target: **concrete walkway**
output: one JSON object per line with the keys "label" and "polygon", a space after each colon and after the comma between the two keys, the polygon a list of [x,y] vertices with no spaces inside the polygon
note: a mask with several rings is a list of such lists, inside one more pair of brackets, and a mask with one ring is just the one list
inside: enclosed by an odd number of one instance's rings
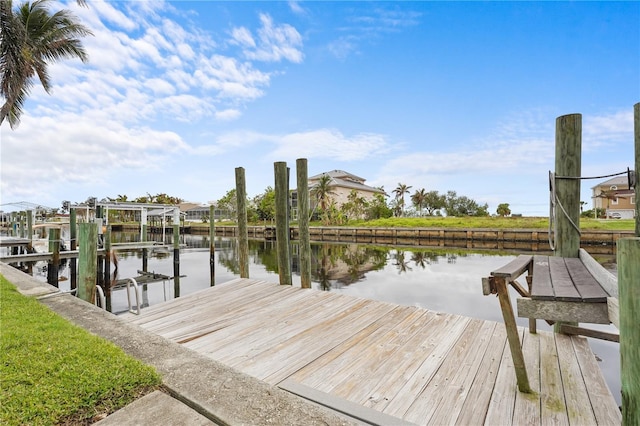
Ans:
{"label": "concrete walkway", "polygon": [[214,424],[221,425],[321,425],[327,426],[357,424],[346,418],[310,403],[285,391],[249,376],[134,325],[125,322],[116,316],[68,294],[59,293],[58,289],[0,262],[0,273],[17,287],[22,294],[36,297],[52,310],[73,323],[121,347],[126,353],[155,368],[162,377],[165,390],[170,394],[156,392],[141,398],[123,409],[99,422],[100,425],[155,425],[159,424],[186,425]]}

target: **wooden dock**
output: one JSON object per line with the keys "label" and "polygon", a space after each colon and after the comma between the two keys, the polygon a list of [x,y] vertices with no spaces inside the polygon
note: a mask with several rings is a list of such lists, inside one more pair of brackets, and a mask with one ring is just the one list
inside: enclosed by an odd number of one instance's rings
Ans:
{"label": "wooden dock", "polygon": [[519,329],[533,394],[517,392],[515,374],[503,324],[327,292],[280,285],[247,279],[237,279],[227,283],[144,309],[140,315],[124,314],[124,319],[262,380],[342,412],[350,412],[355,406],[386,417],[378,423],[387,424],[389,419],[419,424],[487,424],[492,425],[549,424],[620,424],[621,415],[585,338],[542,332],[534,335]]}

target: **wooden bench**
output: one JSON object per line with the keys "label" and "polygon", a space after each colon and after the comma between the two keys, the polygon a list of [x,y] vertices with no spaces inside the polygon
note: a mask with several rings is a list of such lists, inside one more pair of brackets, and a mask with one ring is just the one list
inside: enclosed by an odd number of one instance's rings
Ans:
{"label": "wooden bench", "polygon": [[[599,273],[598,268],[603,269],[582,249],[579,258],[566,258],[537,255],[521,255],[504,266],[491,272],[490,277],[483,278],[483,294],[498,294],[520,391],[530,392],[525,365],[508,288],[510,284],[522,297],[517,299],[517,309],[519,317],[529,318],[530,332],[536,333],[536,319],[545,319],[548,323],[561,322],[557,326],[556,331],[568,334],[577,334],[609,340],[619,341],[619,336],[608,333],[592,330],[565,323],[587,323],[608,324],[612,322],[617,325],[617,282],[609,276]],[[527,289],[518,283],[517,279],[526,273]]]}

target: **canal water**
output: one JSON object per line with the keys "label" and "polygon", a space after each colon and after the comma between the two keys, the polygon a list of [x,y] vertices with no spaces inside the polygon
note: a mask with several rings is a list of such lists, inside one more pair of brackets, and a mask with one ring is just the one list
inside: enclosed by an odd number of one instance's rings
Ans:
{"label": "canal water", "polygon": [[[464,249],[387,247],[352,244],[312,243],[312,285],[314,289],[337,292],[354,296],[499,322],[503,321],[498,300],[495,296],[482,296],[481,278],[516,257],[518,253],[487,251],[481,252]],[[179,287],[172,280],[145,285],[142,294],[143,306],[150,306],[210,287],[209,236],[185,235],[180,256],[180,273],[185,276],[180,278]],[[250,278],[278,282],[275,241],[249,240]],[[620,404],[619,344],[595,339],[588,339],[616,401]],[[215,284],[220,284],[239,277],[237,239],[215,238]],[[135,277],[142,268],[142,251],[119,252],[117,278]],[[150,252],[147,271],[173,276],[173,262],[172,249]],[[112,309],[114,313],[125,312],[128,308],[126,289],[112,292]],[[296,241],[291,246],[293,285],[300,286],[298,247]],[[135,241],[139,234],[114,233],[114,242]],[[602,331],[618,332],[614,326],[588,325]],[[46,281],[46,271],[36,266],[33,273]],[[518,318],[518,325],[528,328],[528,319]],[[538,329],[551,330],[544,321],[538,321]],[[68,289],[69,283],[64,280],[60,282],[60,289]],[[68,267],[61,269],[61,274],[68,276]],[[513,291],[512,302],[518,296]]]}

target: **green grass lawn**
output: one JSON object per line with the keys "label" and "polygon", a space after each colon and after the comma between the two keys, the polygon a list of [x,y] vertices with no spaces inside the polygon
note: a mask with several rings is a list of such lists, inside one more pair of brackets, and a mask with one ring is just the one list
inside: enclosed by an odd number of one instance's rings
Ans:
{"label": "green grass lawn", "polygon": [[90,424],[97,415],[110,413],[128,404],[138,397],[160,386],[161,379],[154,369],[128,356],[118,347],[70,323],[33,299],[20,294],[10,282],[0,275],[0,425],[13,425]]}
{"label": "green grass lawn", "polygon": [[[430,216],[419,218],[412,218],[394,217],[386,219],[351,221],[341,226],[347,226],[369,228],[383,227],[410,228],[480,228],[503,229],[546,229],[549,225],[548,217],[452,217]],[[580,229],[591,230],[634,230],[635,224],[634,219],[612,219],[606,220],[602,219],[580,218]],[[236,226],[235,222],[230,221],[215,224],[216,227],[223,226]],[[209,227],[209,224],[192,223],[191,226]],[[322,226],[321,222],[313,222],[310,226]],[[256,223],[251,225],[261,226],[265,223]],[[291,222],[294,227],[296,222]],[[269,221],[268,226],[272,225]]]}

